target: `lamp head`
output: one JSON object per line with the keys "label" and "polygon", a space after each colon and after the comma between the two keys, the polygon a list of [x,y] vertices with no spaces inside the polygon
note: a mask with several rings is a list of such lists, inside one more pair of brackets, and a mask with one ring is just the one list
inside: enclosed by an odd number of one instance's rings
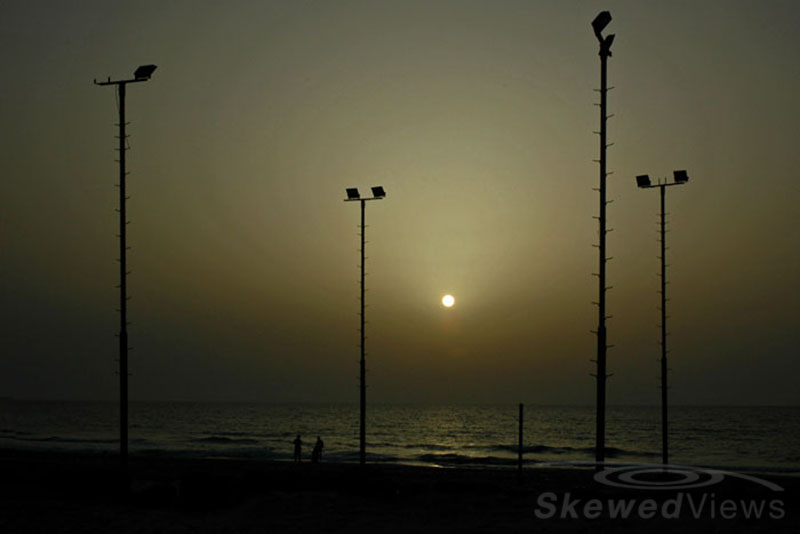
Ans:
{"label": "lamp head", "polygon": [[651,185],[650,177],[647,175],[638,175],[640,176],[636,176],[636,180],[638,188],[643,188],[650,187]]}
{"label": "lamp head", "polygon": [[601,11],[595,18],[591,23],[595,34],[598,40],[602,43],[604,39],[601,34],[601,33],[610,22],[611,22],[612,18],[609,11]]}
{"label": "lamp head", "polygon": [[347,196],[347,200],[359,200],[360,196],[359,192],[357,188],[347,188],[346,190]]}
{"label": "lamp head", "polygon": [[144,65],[140,66],[135,70],[134,75],[135,80],[149,80],[158,66],[150,64],[151,65]]}
{"label": "lamp head", "polygon": [[686,170],[677,170],[673,172],[674,176],[674,179],[675,183],[679,184],[683,184],[687,182],[688,182],[689,178]]}
{"label": "lamp head", "polygon": [[383,198],[387,195],[386,194],[383,187],[381,186],[375,186],[371,188],[373,195],[376,198]]}

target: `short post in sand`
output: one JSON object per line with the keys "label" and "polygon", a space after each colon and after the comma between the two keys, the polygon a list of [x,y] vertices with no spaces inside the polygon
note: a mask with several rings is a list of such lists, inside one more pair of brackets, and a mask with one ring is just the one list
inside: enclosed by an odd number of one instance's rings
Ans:
{"label": "short post in sand", "polygon": [[523,411],[524,407],[523,403],[519,403],[518,428],[518,471],[521,475],[523,466]]}

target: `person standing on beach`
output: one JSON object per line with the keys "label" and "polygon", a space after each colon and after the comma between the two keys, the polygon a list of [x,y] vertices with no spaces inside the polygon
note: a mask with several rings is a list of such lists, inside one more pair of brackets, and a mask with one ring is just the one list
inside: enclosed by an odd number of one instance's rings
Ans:
{"label": "person standing on beach", "polygon": [[302,443],[300,434],[299,433],[293,443],[294,445],[294,462],[301,462],[301,449]]}
{"label": "person standing on beach", "polygon": [[318,435],[312,454],[312,463],[318,463],[321,459],[322,451],[324,444],[320,437]]}

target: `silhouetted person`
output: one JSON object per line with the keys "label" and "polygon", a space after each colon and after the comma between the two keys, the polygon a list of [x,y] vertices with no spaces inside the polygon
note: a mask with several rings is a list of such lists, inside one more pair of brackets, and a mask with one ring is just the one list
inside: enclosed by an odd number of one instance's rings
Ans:
{"label": "silhouetted person", "polygon": [[299,433],[296,438],[293,442],[294,446],[294,462],[301,462],[301,452],[302,442]]}
{"label": "silhouetted person", "polygon": [[312,452],[312,462],[317,463],[321,461],[321,457],[324,444],[320,437],[318,436]]}

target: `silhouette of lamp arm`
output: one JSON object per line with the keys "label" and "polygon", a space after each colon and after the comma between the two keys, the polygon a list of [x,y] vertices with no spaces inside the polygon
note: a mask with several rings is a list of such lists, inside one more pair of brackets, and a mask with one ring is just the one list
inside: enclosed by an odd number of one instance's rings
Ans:
{"label": "silhouette of lamp arm", "polygon": [[158,68],[156,65],[151,64],[139,66],[134,72],[134,77],[130,79],[118,80],[112,80],[109,76],[106,81],[98,82],[95,78],[94,84],[102,86],[111,85],[124,85],[130,83],[144,82],[150,80],[154,71]]}
{"label": "silhouette of lamp arm", "polygon": [[666,178],[663,179],[654,184],[652,182],[649,175],[637,175],[636,178],[637,186],[642,189],[651,188],[675,186],[686,184],[689,180],[687,171],[683,170],[673,171],[673,182],[669,183]]}
{"label": "silhouette of lamp arm", "polygon": [[360,389],[360,414],[359,461],[362,465],[366,463],[366,394],[365,343],[365,246],[365,206],[367,201],[378,200],[385,198],[386,194],[382,186],[371,187],[372,198],[362,198],[357,188],[347,188],[345,202],[360,202],[361,222],[360,227],[361,231],[360,268]]}

